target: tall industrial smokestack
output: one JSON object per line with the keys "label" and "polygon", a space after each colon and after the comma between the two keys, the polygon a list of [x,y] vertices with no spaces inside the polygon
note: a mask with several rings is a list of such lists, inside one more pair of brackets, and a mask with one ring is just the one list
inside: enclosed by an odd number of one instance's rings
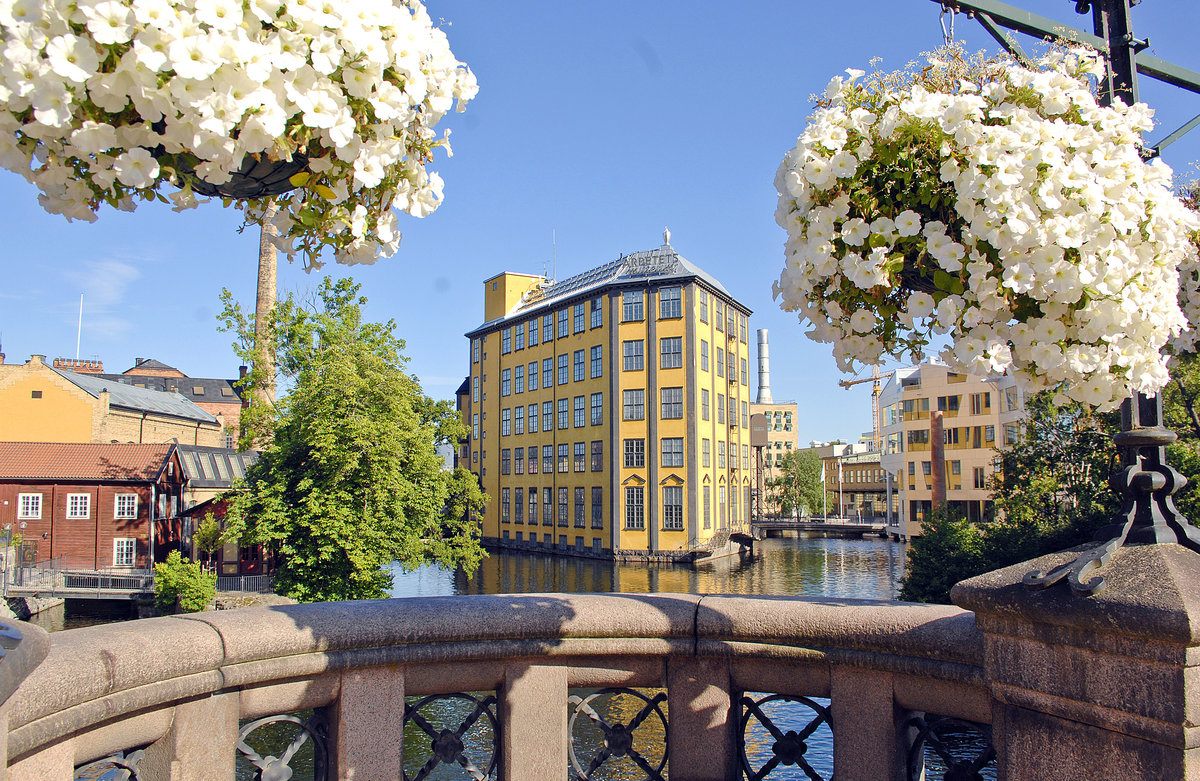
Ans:
{"label": "tall industrial smokestack", "polygon": [[758,357],[758,387],[756,403],[763,404],[772,404],[773,400],[770,388],[769,369],[768,329],[757,329]]}

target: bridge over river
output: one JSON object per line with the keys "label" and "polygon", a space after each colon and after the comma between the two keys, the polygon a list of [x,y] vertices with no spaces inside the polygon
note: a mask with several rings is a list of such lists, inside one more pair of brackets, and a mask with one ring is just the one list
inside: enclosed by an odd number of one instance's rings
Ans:
{"label": "bridge over river", "polygon": [[883,519],[827,518],[811,518],[799,521],[791,518],[769,517],[751,522],[752,535],[757,539],[763,539],[771,537],[798,536],[802,533],[839,537],[861,538],[865,536],[886,536],[886,523]]}

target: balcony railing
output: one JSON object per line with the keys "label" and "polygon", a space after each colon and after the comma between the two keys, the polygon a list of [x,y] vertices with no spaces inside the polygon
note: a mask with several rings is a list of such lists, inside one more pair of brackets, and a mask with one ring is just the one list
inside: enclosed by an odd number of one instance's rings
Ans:
{"label": "balcony railing", "polygon": [[[1162,613],[1118,628],[1102,617],[1107,604],[1094,600],[1062,621],[1066,596],[1045,593],[1022,618],[1007,580],[984,575],[963,592],[965,602],[996,610],[977,615],[955,607],[854,600],[680,595],[509,595],[402,599],[244,609],[128,622],[57,633],[42,663],[46,634],[26,624],[9,636],[0,689],[27,676],[6,704],[8,779],[94,778],[101,767],[120,767],[137,779],[234,779],[237,762],[266,779],[291,778],[291,762],[305,753],[316,778],[423,779],[444,763],[466,778],[537,779],[604,778],[607,765],[621,761],[646,779],[762,779],[795,767],[811,778],[868,779],[969,778],[988,765],[1000,779],[1055,777],[1099,759],[1106,778],[1136,778],[1147,767],[1183,779],[1195,729],[1186,681],[1197,640],[1162,589],[1155,595]],[[1200,577],[1194,553],[1167,551],[1138,565]],[[268,751],[257,739],[267,725],[284,731],[284,744]],[[832,766],[824,769],[814,747],[827,735]],[[1129,602],[1118,581],[1112,611],[1128,613]],[[921,767],[928,747],[942,755],[942,768]],[[956,754],[946,732],[971,733]]]}

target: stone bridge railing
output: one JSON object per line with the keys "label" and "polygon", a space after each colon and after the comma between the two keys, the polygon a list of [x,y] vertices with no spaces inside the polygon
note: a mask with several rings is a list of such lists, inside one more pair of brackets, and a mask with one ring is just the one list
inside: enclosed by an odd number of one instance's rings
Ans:
{"label": "stone bridge railing", "polygon": [[[1197,632],[1159,591],[1156,611],[1117,626],[1129,604],[1114,577],[1113,602],[1091,601],[1081,610],[1066,594],[1014,592],[1011,573],[1004,571],[961,585],[955,595],[977,609],[847,600],[675,595],[514,595],[404,599],[249,609],[142,620],[54,634],[49,652],[6,703],[8,779],[70,779],[85,765],[120,752],[137,779],[234,779],[238,753],[267,779],[287,779],[292,749],[260,753],[249,734],[271,718],[307,709],[314,714],[285,723],[332,779],[373,779],[417,778],[440,762],[458,765],[463,778],[495,773],[509,780],[562,779],[573,763],[584,776],[602,760],[632,761],[647,778],[699,779],[770,778],[768,766],[816,764],[814,730],[832,730],[832,766],[839,780],[919,778],[921,742],[943,746],[937,724],[956,724],[993,736],[999,778],[1195,778],[1200,771]],[[1158,550],[1144,566],[1171,567],[1200,583],[1199,555]],[[28,637],[8,657],[14,668],[34,664],[45,634],[23,625]],[[440,702],[463,705],[448,727],[438,727],[427,708]],[[627,703],[606,712],[592,695],[602,689]],[[803,712],[785,723],[771,707],[783,704]],[[586,725],[601,737],[582,747],[575,732]],[[487,744],[480,749],[465,732],[482,725]],[[976,743],[957,772],[982,762]],[[658,738],[638,738],[639,729],[658,729]],[[1197,603],[1195,594],[1174,601]]]}

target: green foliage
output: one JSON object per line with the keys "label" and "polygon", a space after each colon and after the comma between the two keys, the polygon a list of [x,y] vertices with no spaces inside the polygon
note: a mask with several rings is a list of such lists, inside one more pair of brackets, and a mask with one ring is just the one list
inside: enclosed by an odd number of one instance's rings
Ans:
{"label": "green foliage", "polygon": [[219,523],[212,513],[207,513],[196,531],[193,536],[193,541],[197,549],[209,558],[221,546],[221,529]]}
{"label": "green foliage", "polygon": [[784,455],[778,476],[770,479],[767,485],[771,502],[779,507],[783,515],[787,516],[795,514],[799,518],[805,511],[810,512],[822,505],[821,461],[817,453],[811,450],[791,450]]}
{"label": "green foliage", "polygon": [[1174,495],[1175,504],[1182,514],[1193,524],[1200,522],[1200,357],[1195,353],[1185,353],[1172,357],[1169,367],[1171,378],[1163,393],[1164,424],[1178,435],[1180,439],[1168,447],[1168,462],[1188,480],[1187,484]]}
{"label": "green foliage", "polygon": [[922,524],[922,535],[910,541],[907,556],[907,567],[900,594],[900,600],[950,604],[950,591],[955,583],[988,570],[982,551],[983,541],[979,527],[961,517],[951,515],[945,506],[936,509]]}
{"label": "green foliage", "polygon": [[[230,494],[224,538],[264,545],[282,554],[283,563],[276,579],[276,590],[302,602],[383,597],[392,580],[386,567],[395,560],[410,568],[432,560],[472,572],[483,555],[472,514],[480,512],[486,499],[473,475],[465,470],[446,471],[435,445],[456,442],[468,432],[450,402],[428,399],[415,378],[404,371],[403,343],[393,335],[394,323],[364,323],[361,298],[353,281],[325,279],[313,299],[304,305],[290,295],[273,309],[271,330],[278,370],[292,392],[273,407],[242,419],[246,438],[261,445],[262,455],[246,474],[245,490]],[[222,322],[237,331],[239,355],[249,360],[253,324],[225,292]]]}
{"label": "green foliage", "polygon": [[202,611],[214,598],[216,591],[216,574],[204,572],[198,562],[183,560],[179,551],[172,551],[165,562],[156,564],[154,568],[155,604],[162,613],[182,612],[187,613]]}
{"label": "green foliage", "polygon": [[1100,528],[1116,520],[1121,500],[1108,486],[1108,479],[1116,465],[1116,453],[1111,437],[1118,425],[1116,413],[1100,416],[1081,404],[1054,405],[1048,392],[1027,399],[1028,417],[1021,442],[1000,454],[1002,470],[992,484],[996,519],[979,525],[948,516],[944,509],[936,510],[922,526],[922,536],[910,542],[908,568],[900,598],[915,601],[949,603],[950,588],[960,580],[1090,541]]}

